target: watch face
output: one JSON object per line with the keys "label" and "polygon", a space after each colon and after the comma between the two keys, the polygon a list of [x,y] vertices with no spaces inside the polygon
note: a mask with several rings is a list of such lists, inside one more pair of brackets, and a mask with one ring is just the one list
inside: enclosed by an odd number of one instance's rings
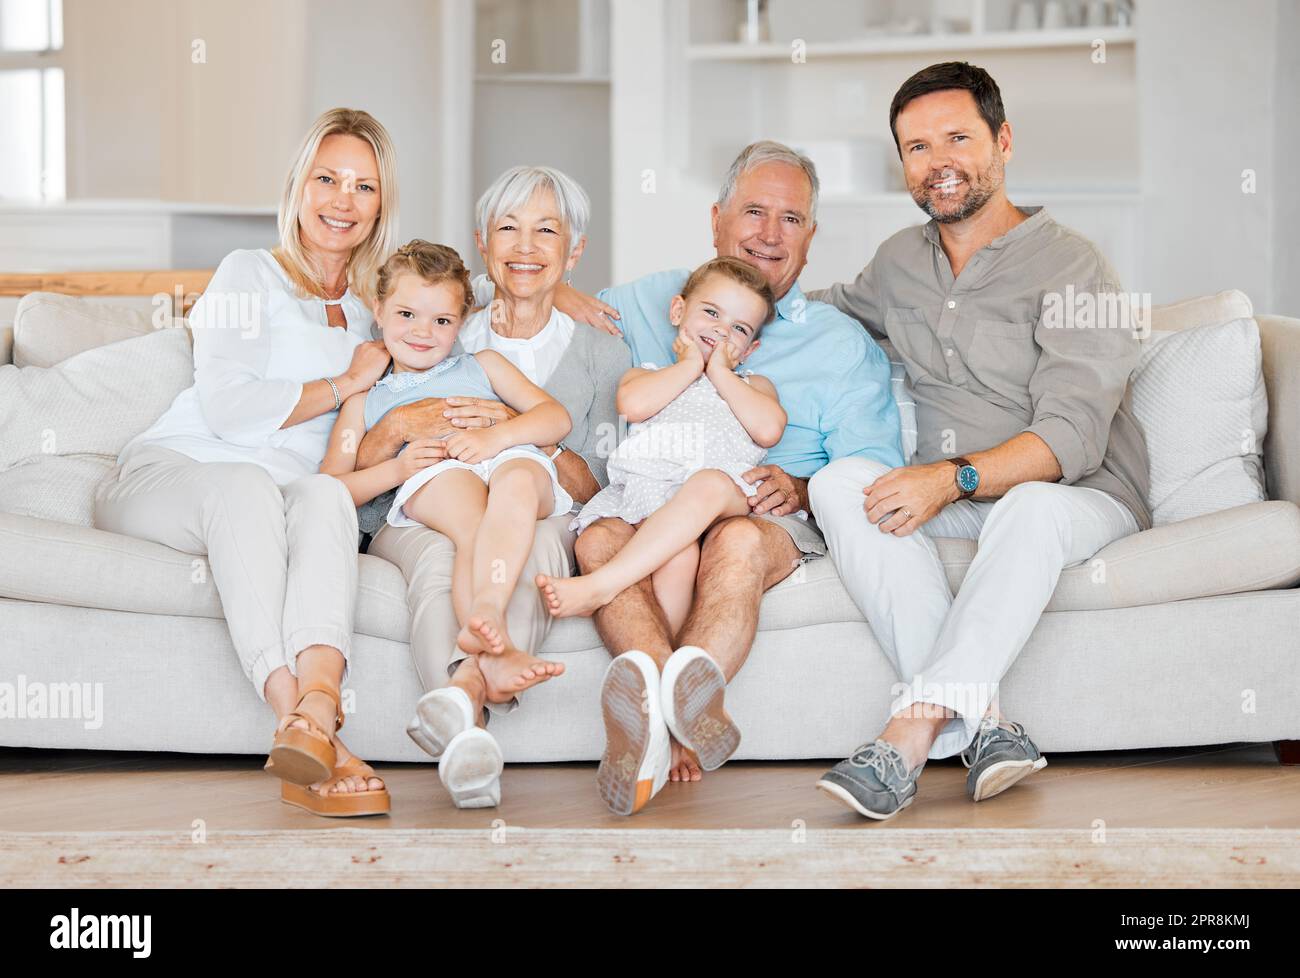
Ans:
{"label": "watch face", "polygon": [[972,466],[966,465],[959,468],[957,474],[957,478],[958,484],[963,492],[972,492],[979,487],[979,476],[977,470]]}

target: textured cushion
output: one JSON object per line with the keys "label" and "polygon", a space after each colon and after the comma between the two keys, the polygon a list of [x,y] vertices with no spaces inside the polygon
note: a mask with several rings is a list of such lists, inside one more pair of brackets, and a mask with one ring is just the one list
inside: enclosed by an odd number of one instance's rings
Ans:
{"label": "textured cushion", "polygon": [[1254,320],[1246,318],[1164,334],[1145,350],[1131,378],[1132,412],[1146,438],[1150,467],[1149,503],[1157,526],[1265,499],[1262,449],[1267,428],[1267,400],[1263,376],[1259,332]]}
{"label": "textured cushion", "polygon": [[164,310],[112,305],[87,299],[50,293],[37,292],[28,294],[19,301],[14,320],[13,363],[17,366],[48,367],[90,349],[153,332],[158,327],[173,325],[170,297]]}
{"label": "textured cushion", "polygon": [[82,352],[51,367],[0,365],[0,510],[86,525],[90,523],[93,488],[129,440],[154,422],[193,379],[192,357],[185,330],[166,329]]}

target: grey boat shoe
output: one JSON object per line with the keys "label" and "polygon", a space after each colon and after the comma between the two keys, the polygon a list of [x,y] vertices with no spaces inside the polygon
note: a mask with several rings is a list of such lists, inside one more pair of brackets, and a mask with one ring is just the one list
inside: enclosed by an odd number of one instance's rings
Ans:
{"label": "grey boat shoe", "polygon": [[866,817],[879,820],[889,819],[912,803],[916,793],[916,781],[925,764],[908,771],[905,760],[897,748],[882,739],[860,747],[847,759],[838,763],[816,783],[819,789]]}
{"label": "grey boat shoe", "polygon": [[985,716],[971,745],[961,753],[962,762],[969,768],[967,779],[967,792],[975,802],[988,799],[1006,790],[1028,775],[1045,767],[1048,763],[1018,723]]}

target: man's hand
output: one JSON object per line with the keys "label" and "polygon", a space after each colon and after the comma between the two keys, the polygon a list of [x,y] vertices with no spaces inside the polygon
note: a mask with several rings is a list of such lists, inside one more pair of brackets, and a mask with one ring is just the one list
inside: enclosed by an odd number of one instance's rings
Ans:
{"label": "man's hand", "polygon": [[621,318],[617,310],[594,297],[581,292],[566,284],[561,283],[556,289],[554,303],[555,307],[575,320],[615,336],[622,335],[616,324]]}
{"label": "man's hand", "polygon": [[471,464],[483,461],[496,455],[506,447],[497,432],[492,428],[478,428],[470,430],[459,430],[448,436],[445,441],[447,456]]}
{"label": "man's hand", "polygon": [[785,516],[809,508],[807,496],[807,481],[791,476],[778,466],[764,465],[745,472],[741,477],[750,484],[758,486],[757,495],[747,498],[753,515]]}
{"label": "man's hand", "polygon": [[908,536],[938,514],[944,507],[960,498],[955,479],[956,468],[951,462],[943,461],[934,463],[895,468],[876,479],[871,485],[864,488],[864,510],[870,522],[877,525],[881,531],[899,536]]}
{"label": "man's hand", "polygon": [[430,439],[418,439],[406,445],[405,450],[401,451],[397,457],[403,482],[418,472],[448,457],[447,447],[445,441]]}
{"label": "man's hand", "polygon": [[445,399],[445,415],[455,429],[487,428],[499,423],[513,419],[518,413],[500,401],[469,397],[453,396]]}

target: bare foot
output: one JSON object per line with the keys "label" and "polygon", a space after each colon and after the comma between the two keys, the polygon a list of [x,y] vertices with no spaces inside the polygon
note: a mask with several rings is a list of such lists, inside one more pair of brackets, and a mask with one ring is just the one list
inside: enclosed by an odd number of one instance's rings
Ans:
{"label": "bare foot", "polygon": [[[384,789],[384,782],[377,776],[352,775],[345,777],[328,779],[310,786],[310,790],[318,792],[322,795],[343,794],[371,790],[376,791]],[[342,766],[354,757],[340,739],[336,736],[332,738],[337,754],[336,768]]]}
{"label": "bare foot", "polygon": [[616,595],[607,593],[594,585],[590,576],[554,578],[539,574],[534,581],[542,594],[548,610],[553,617],[587,616],[610,602]]}
{"label": "bare foot", "polygon": [[560,663],[538,658],[516,648],[509,648],[500,655],[481,655],[477,657],[477,663],[486,685],[488,701],[498,703],[507,702],[521,691],[563,673],[565,667]]}
{"label": "bare foot", "polygon": [[487,603],[480,603],[473,606],[465,624],[458,635],[457,646],[469,654],[486,653],[493,655],[501,655],[510,647],[505,625],[499,610]]}
{"label": "bare foot", "polygon": [[699,782],[702,778],[702,771],[697,757],[694,752],[682,745],[674,738],[670,738],[671,754],[669,780],[675,782]]}

